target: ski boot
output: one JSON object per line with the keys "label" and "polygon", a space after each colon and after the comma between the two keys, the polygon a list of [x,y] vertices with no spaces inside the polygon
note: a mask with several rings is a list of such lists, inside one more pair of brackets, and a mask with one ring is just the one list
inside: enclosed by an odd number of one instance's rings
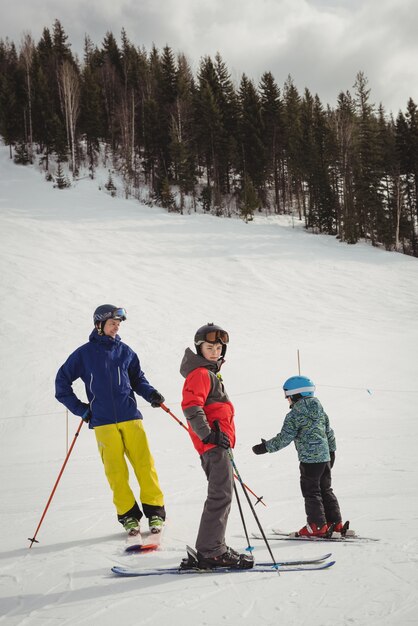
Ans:
{"label": "ski boot", "polygon": [[156,534],[161,532],[163,528],[164,524],[164,520],[160,517],[155,515],[149,518],[149,526],[151,533]]}
{"label": "ski boot", "polygon": [[128,533],[131,536],[136,536],[140,535],[140,527],[139,522],[135,517],[131,516],[128,516],[120,520],[124,528]]}
{"label": "ski boot", "polygon": [[[314,523],[308,523],[296,533],[295,532],[295,536],[304,537],[328,537],[329,528],[327,524],[325,524],[319,527]],[[332,529],[331,532],[332,535]]]}
{"label": "ski boot", "polygon": [[254,557],[246,554],[240,554],[228,546],[227,550],[222,555],[215,557],[205,557],[187,546],[188,557],[181,562],[180,569],[196,569],[207,570],[220,568],[249,569],[254,566]]}

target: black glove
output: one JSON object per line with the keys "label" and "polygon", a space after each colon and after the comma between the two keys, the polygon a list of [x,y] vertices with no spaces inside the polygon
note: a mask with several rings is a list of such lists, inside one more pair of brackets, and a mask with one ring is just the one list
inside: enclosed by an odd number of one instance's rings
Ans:
{"label": "black glove", "polygon": [[332,468],[335,462],[335,450],[334,452],[330,452],[330,464],[331,468]]}
{"label": "black glove", "polygon": [[266,447],[266,441],[263,439],[261,439],[262,444],[258,444],[252,447],[252,451],[257,455],[259,455],[267,453],[268,451]]}
{"label": "black glove", "polygon": [[165,399],[163,395],[161,394],[156,390],[154,390],[151,395],[149,399],[149,403],[150,402],[152,407],[155,408],[159,407],[164,401]]}
{"label": "black glove", "polygon": [[228,435],[219,429],[213,430],[201,441],[206,444],[210,443],[226,449],[230,448],[230,441]]}
{"label": "black glove", "polygon": [[91,419],[92,415],[89,404],[83,404],[84,410],[83,414],[81,416],[84,422],[89,423],[90,419]]}

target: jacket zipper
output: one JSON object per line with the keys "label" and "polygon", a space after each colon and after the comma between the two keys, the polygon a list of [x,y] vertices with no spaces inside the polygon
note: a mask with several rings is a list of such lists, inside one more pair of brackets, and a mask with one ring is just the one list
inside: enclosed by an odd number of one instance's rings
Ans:
{"label": "jacket zipper", "polygon": [[91,371],[90,382],[90,386],[89,384],[90,391],[93,397],[90,403],[90,409],[92,409],[93,403],[95,399],[95,395],[92,388],[93,380],[93,374]]}

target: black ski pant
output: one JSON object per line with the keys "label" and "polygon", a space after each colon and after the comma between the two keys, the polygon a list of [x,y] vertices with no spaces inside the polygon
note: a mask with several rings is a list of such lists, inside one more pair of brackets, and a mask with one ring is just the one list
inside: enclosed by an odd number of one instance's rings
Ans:
{"label": "black ski pant", "polygon": [[300,483],[301,489],[305,502],[305,509],[308,523],[315,523],[317,527],[321,527],[326,523],[330,524],[339,522],[342,519],[338,501],[333,491],[331,483],[331,467],[329,462],[321,463],[300,463]]}

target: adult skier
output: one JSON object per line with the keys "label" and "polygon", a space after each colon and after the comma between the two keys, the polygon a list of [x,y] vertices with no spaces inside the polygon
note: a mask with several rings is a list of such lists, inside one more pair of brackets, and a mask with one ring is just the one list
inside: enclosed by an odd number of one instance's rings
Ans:
{"label": "adult skier", "polygon": [[[82,417],[94,430],[105,473],[112,492],[118,520],[129,534],[138,534],[140,530],[139,522],[144,513],[148,520],[151,532],[156,533],[161,531],[166,516],[163,496],[143,425],[142,416],[137,407],[134,391],[157,408],[165,399],[146,379],[137,355],[130,347],[122,342],[118,332],[121,322],[127,319],[126,309],[105,303],[95,309],[93,317],[94,328],[89,337],[89,341],[74,351],[58,371],[55,383],[56,390],[55,397],[74,414]],[[129,485],[129,476],[126,458],[130,462],[138,482],[142,512]],[[84,382],[88,403],[82,402],[74,393],[72,385],[79,377]]]}

